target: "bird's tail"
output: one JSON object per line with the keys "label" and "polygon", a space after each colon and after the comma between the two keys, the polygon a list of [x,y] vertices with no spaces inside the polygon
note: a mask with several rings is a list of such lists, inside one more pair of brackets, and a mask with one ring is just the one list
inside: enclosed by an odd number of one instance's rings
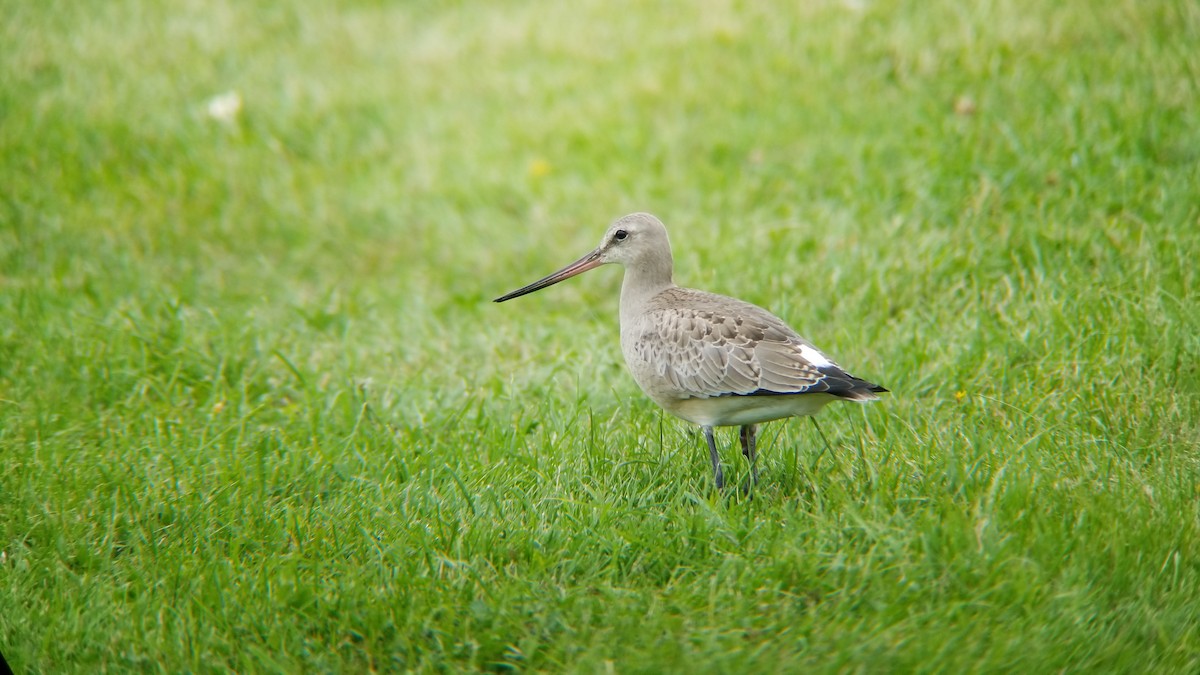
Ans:
{"label": "bird's tail", "polygon": [[850,376],[854,386],[843,391],[837,392],[836,395],[844,399],[865,403],[879,399],[878,393],[888,393],[889,390],[879,385],[851,376]]}

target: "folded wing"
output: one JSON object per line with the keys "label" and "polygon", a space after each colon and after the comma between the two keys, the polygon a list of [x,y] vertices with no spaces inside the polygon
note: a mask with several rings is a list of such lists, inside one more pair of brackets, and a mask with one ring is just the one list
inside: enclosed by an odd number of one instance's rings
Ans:
{"label": "folded wing", "polygon": [[876,398],[873,392],[886,390],[849,374],[775,316],[756,306],[735,299],[688,289],[674,289],[663,294],[682,292],[679,297],[663,297],[649,308],[642,329],[632,336],[635,356],[650,365],[684,398],[821,393],[861,400]]}

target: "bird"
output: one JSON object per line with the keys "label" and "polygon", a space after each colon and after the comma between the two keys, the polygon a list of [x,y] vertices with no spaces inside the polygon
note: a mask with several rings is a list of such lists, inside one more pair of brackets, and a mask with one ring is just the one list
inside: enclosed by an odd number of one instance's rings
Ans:
{"label": "bird", "polygon": [[714,427],[738,426],[740,447],[751,467],[751,483],[758,482],[756,438],[758,424],[791,417],[812,416],[832,401],[872,402],[889,389],[852,375],[772,313],[752,303],[722,295],[675,285],[673,278],[673,256],[666,227],[656,216],[638,212],[613,220],[596,248],[574,262],[541,279],[494,299],[497,304],[534,292],[608,263],[624,266],[619,305],[620,343],[627,368],[643,392],[666,412],[700,427],[706,440],[717,490],[724,488],[724,474],[714,436]]}

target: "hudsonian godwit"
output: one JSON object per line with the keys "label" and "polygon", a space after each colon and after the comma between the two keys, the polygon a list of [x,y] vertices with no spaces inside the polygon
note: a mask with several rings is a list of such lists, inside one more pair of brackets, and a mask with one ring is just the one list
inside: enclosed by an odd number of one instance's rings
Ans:
{"label": "hudsonian godwit", "polygon": [[495,299],[498,303],[528,294],[607,263],[621,264],[625,269],[620,300],[621,347],[629,370],[642,390],[667,412],[700,426],[707,441],[717,488],[723,488],[724,477],[713,434],[714,426],[740,426],[740,445],[751,466],[753,480],[757,480],[755,437],[757,424],[788,417],[813,415],[828,403],[838,400],[861,402],[875,401],[886,388],[851,375],[769,311],[738,299],[674,285],[673,260],[666,228],[658,218],[644,212],[620,217],[608,229],[598,247],[575,262],[538,281]]}

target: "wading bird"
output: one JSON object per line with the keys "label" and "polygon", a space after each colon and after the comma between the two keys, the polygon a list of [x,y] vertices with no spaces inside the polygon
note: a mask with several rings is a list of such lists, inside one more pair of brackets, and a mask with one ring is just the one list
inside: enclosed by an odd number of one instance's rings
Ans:
{"label": "wading bird", "polygon": [[713,433],[714,426],[739,426],[742,450],[751,465],[751,477],[757,482],[756,424],[794,416],[811,416],[833,400],[871,402],[886,388],[851,375],[772,313],[755,305],[729,297],[676,286],[673,281],[673,260],[666,228],[659,219],[647,213],[633,213],[613,222],[596,249],[551,275],[494,300],[499,303],[536,291],[605,264],[614,263],[625,267],[620,300],[620,331],[622,351],[628,368],[641,389],[667,412],[700,426],[707,442],[717,487],[724,487],[724,477]]}

